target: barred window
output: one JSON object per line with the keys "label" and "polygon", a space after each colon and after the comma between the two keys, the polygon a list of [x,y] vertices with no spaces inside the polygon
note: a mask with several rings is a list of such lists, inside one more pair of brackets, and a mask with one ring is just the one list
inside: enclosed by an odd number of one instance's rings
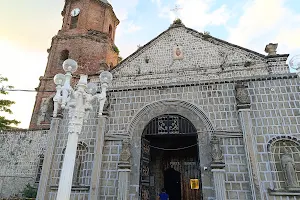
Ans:
{"label": "barred window", "polygon": [[[89,184],[89,180],[88,173],[89,169],[87,165],[86,159],[86,155],[88,151],[87,146],[87,145],[82,142],[79,142],[77,146],[77,150],[74,168],[72,185],[75,186],[84,186]],[[60,169],[59,176],[60,177],[63,164],[64,155],[65,153],[65,148],[61,157],[59,168]],[[58,179],[58,181],[57,184],[59,181]]]}
{"label": "barred window", "polygon": [[44,155],[40,155],[39,158],[37,169],[36,178],[35,182],[38,183],[39,183],[41,176],[43,163],[44,159]]}
{"label": "barred window", "polygon": [[280,141],[275,141],[271,146],[271,161],[272,171],[274,178],[274,183],[275,189],[282,189],[287,187],[286,183],[285,174],[282,164],[282,157],[286,151],[290,155],[293,160],[295,164],[295,168],[296,178],[299,184],[300,178],[300,148],[299,144],[293,141],[289,140],[278,140]]}
{"label": "barred window", "polygon": [[86,146],[81,143],[79,143],[77,147],[77,151],[76,156],[74,169],[73,178],[73,185],[86,185],[85,177],[87,177],[87,167],[85,161],[85,159],[87,151]]}

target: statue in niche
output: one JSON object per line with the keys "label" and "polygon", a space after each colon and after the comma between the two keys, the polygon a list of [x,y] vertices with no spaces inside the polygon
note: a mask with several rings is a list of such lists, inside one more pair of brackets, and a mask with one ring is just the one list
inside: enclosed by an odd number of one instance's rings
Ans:
{"label": "statue in niche", "polygon": [[123,139],[122,146],[122,151],[120,155],[120,161],[123,162],[129,163],[130,161],[131,156],[130,147],[129,139],[125,139],[124,141]]}
{"label": "statue in niche", "polygon": [[75,160],[74,172],[73,177],[73,185],[79,185],[79,181],[81,168],[81,163],[82,165],[81,160],[82,162],[81,158],[82,157],[78,155],[78,152]]}
{"label": "statue in niche", "polygon": [[235,87],[236,95],[237,105],[240,106],[250,105],[251,102],[250,99],[246,86],[244,85],[240,82],[239,81]]}
{"label": "statue in niche", "polygon": [[286,181],[286,185],[288,189],[294,188],[298,188],[299,186],[297,180],[295,167],[295,163],[294,160],[290,154],[286,149],[284,149],[284,153],[281,158],[282,168],[283,169]]}
{"label": "statue in niche", "polygon": [[223,162],[223,154],[221,149],[219,140],[216,136],[212,136],[211,142],[212,152],[212,158],[213,162],[217,163],[219,162]]}
{"label": "statue in niche", "polygon": [[107,115],[109,111],[109,108],[111,104],[111,96],[109,93],[107,96],[107,99],[104,105],[103,110],[103,115]]}
{"label": "statue in niche", "polygon": [[45,118],[48,106],[48,102],[46,98],[45,98],[43,99],[42,100],[41,106],[40,108],[38,120],[38,124],[39,124],[44,121],[45,121]]}

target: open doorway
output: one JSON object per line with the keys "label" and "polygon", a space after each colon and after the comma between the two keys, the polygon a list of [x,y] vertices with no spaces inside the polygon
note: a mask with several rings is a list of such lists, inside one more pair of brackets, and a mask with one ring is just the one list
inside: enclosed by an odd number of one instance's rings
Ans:
{"label": "open doorway", "polygon": [[[149,123],[148,127],[151,126],[152,130],[146,128],[144,132],[149,134],[144,134],[144,138],[142,140],[142,149],[147,149],[148,155],[145,156],[145,151],[142,150],[141,173],[148,172],[147,177],[143,176],[141,181],[143,194],[148,193],[148,198],[144,199],[156,199],[156,197],[164,187],[171,200],[197,200],[201,199],[201,187],[198,189],[191,189],[190,182],[191,179],[198,179],[201,185],[198,148],[197,139],[198,141],[196,130],[192,124],[187,119],[177,115],[176,116],[164,115],[163,118],[164,130],[164,134],[155,134],[161,124],[157,118],[151,121],[156,121],[157,124]],[[177,116],[179,120],[176,122],[169,121],[176,118]],[[170,126],[175,127],[169,132],[165,130],[171,130]],[[148,146],[148,148],[144,148],[146,143]],[[148,157],[147,161],[142,159]],[[176,132],[176,126],[178,129]]]}
{"label": "open doorway", "polygon": [[172,168],[168,168],[168,169],[164,171],[164,188],[166,189],[166,193],[168,194],[170,199],[175,200],[181,200],[181,173]]}

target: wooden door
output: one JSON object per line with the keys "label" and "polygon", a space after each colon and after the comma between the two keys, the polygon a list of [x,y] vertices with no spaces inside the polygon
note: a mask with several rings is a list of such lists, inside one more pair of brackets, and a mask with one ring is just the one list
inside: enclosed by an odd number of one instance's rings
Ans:
{"label": "wooden door", "polygon": [[149,167],[150,161],[150,142],[144,138],[142,138],[141,145],[141,156],[140,179],[140,184],[141,188],[140,192],[141,196],[141,200],[150,200],[150,165]]}
{"label": "wooden door", "polygon": [[[182,178],[182,184],[183,196],[182,196],[184,200],[186,199],[191,200],[198,200],[202,199],[201,194],[201,180],[200,176],[199,163],[196,161],[190,162],[192,161],[188,161],[186,162],[182,162],[182,168],[181,166],[182,174],[181,172]],[[199,189],[192,189],[190,184],[190,180],[193,179],[198,179],[199,181]]]}
{"label": "wooden door", "polygon": [[[171,159],[173,158],[163,160],[164,166],[164,170],[166,171],[170,169],[173,169],[180,173],[181,191],[181,200],[201,200],[202,198],[201,189],[201,175],[199,167],[199,163],[196,158],[194,160],[190,158],[186,157],[188,158],[184,158],[178,159],[179,158]],[[200,184],[199,189],[191,189],[190,180],[192,179],[198,179]],[[165,176],[164,178],[166,183],[166,178],[169,178]]]}

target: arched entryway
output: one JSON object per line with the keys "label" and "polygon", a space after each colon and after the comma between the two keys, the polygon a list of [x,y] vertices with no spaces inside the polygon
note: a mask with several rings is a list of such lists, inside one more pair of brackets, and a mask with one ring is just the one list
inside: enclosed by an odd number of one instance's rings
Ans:
{"label": "arched entryway", "polygon": [[141,188],[142,200],[155,199],[162,188],[165,188],[167,193],[172,200],[180,200],[187,199],[192,200],[201,199],[201,188],[193,189],[190,186],[190,179],[197,180],[201,183],[198,148],[197,131],[193,124],[186,118],[177,114],[164,114],[152,119],[144,129],[142,138],[141,161],[141,178],[140,182]]}
{"label": "arched entryway", "polygon": [[[142,172],[147,172],[147,169],[143,169],[142,164],[143,157],[148,157],[150,162],[150,153],[151,149],[144,134],[149,124],[159,117],[164,115],[173,116],[179,116],[183,119],[187,120],[194,128],[190,133],[194,133],[188,136],[188,134],[182,135],[181,134],[181,139],[178,139],[180,144],[187,146],[189,144],[193,145],[196,143],[197,145],[193,146],[195,150],[194,151],[189,147],[190,151],[196,152],[196,156],[192,156],[198,159],[198,169],[203,169],[209,165],[211,161],[210,143],[209,145],[210,137],[214,130],[213,125],[203,110],[191,103],[185,101],[173,99],[161,100],[147,105],[142,108],[136,113],[128,127],[128,132],[131,136],[131,153],[132,151],[130,185],[132,193],[130,194],[139,199],[148,194],[142,193],[141,187],[142,189],[141,180]],[[213,192],[212,175],[210,172],[203,170],[198,170],[202,179],[202,185],[199,189],[203,199],[212,198],[214,197]],[[173,137],[171,133],[169,141],[175,141],[175,138],[180,138],[180,137]],[[169,166],[165,166],[165,168],[161,170],[163,174],[167,170]],[[153,177],[148,177],[148,183],[153,182]],[[172,164],[174,169],[177,163],[174,161]],[[183,139],[186,137],[193,137],[193,139]],[[149,150],[149,155],[143,153]],[[154,143],[152,146],[159,145]],[[189,166],[187,162],[185,166]],[[166,148],[173,148],[170,146]],[[151,135],[146,137],[152,137]],[[156,139],[160,141],[162,139]]]}

